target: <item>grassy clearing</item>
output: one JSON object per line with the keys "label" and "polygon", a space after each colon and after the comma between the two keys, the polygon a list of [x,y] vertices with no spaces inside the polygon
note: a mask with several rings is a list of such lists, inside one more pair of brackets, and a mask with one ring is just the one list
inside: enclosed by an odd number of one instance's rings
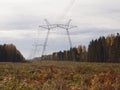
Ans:
{"label": "grassy clearing", "polygon": [[0,90],[120,90],[120,64],[114,63],[95,63],[77,62],[71,62],[63,61],[65,62],[59,61],[60,62],[52,61],[34,61],[36,62],[22,63],[0,63]]}

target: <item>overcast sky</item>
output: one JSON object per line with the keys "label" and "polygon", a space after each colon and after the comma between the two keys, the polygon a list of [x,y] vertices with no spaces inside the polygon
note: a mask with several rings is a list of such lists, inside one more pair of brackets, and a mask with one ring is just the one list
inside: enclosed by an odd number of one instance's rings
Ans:
{"label": "overcast sky", "polygon": [[[109,34],[114,33],[112,34],[119,32],[120,34],[120,0],[0,0],[0,44],[8,43],[12,43],[16,45],[16,46],[26,58],[36,56],[32,54],[34,50],[34,45],[32,44],[36,43],[43,44],[46,36],[47,30],[40,28],[38,28],[39,25],[43,25],[45,24],[44,19],[48,19],[51,24],[59,23],[64,24],[70,19],[72,19],[71,25],[75,25],[79,27],[70,30],[69,29],[73,45],[74,46],[83,45],[87,46],[92,39],[95,39],[101,36],[105,36]],[[66,31],[62,29],[59,28],[55,29],[51,29],[50,34],[47,46],[46,54],[56,51],[67,49],[69,49],[69,45],[66,34]],[[41,54],[42,46],[38,48],[39,52],[39,54]]]}

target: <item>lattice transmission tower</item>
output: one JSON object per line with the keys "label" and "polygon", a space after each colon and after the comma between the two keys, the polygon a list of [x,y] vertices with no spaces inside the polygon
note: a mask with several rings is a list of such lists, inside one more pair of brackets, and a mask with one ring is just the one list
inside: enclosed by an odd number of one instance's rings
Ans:
{"label": "lattice transmission tower", "polygon": [[[70,24],[72,20],[71,19],[65,24],[57,24],[57,26],[63,29],[65,29],[67,33],[68,39],[70,45],[70,49],[74,48],[72,47],[72,43],[69,31],[69,29],[76,28],[77,26],[70,25]],[[72,53],[71,51],[72,54],[72,56],[73,62],[75,60],[74,53],[72,49]]]}
{"label": "lattice transmission tower", "polygon": [[40,47],[44,46],[41,44],[34,43],[32,46],[34,47],[33,56],[41,54],[38,52],[40,51],[39,48]]}
{"label": "lattice transmission tower", "polygon": [[[51,29],[59,27],[60,28],[65,29],[67,33],[68,39],[70,45],[70,49],[72,49],[72,43],[69,31],[69,29],[76,28],[77,26],[70,25],[70,24],[72,20],[71,19],[65,24],[50,24],[47,19],[45,19],[46,25],[39,25],[39,27],[43,28],[48,30],[45,40],[45,42],[44,42],[42,51],[41,58],[43,56],[46,49],[47,41],[48,43],[48,37]],[[74,54],[72,50],[72,55],[74,61]]]}
{"label": "lattice transmission tower", "polygon": [[72,20],[71,19],[67,22],[69,23],[63,24],[57,24],[57,26],[61,28],[66,30],[67,31],[68,41],[69,39],[70,48],[72,48],[72,42],[70,36],[69,29],[76,28],[77,26],[70,25],[70,24]]}
{"label": "lattice transmission tower", "polygon": [[48,30],[45,40],[45,43],[44,41],[42,52],[41,57],[44,55],[46,48],[48,40],[49,34],[51,29],[56,28],[58,26],[55,24],[50,24],[47,19],[44,19],[44,20],[46,23],[46,25],[39,25],[39,27],[43,28]]}
{"label": "lattice transmission tower", "polygon": [[36,57],[40,57],[40,47],[44,46],[41,44],[37,44],[39,43],[33,42],[35,43],[31,45],[35,48],[33,49],[32,49],[31,53],[28,57],[28,59],[32,59]]}

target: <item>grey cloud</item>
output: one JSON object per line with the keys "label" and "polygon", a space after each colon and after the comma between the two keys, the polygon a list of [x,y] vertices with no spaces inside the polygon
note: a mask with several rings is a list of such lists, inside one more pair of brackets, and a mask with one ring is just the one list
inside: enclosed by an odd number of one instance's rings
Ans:
{"label": "grey cloud", "polygon": [[105,28],[107,29],[103,28],[82,28],[84,29],[80,29],[73,31],[75,30],[71,30],[71,35],[85,34],[94,33],[101,34],[101,35],[105,33],[110,33],[108,34],[113,33],[115,33],[120,32],[120,29],[109,29]]}

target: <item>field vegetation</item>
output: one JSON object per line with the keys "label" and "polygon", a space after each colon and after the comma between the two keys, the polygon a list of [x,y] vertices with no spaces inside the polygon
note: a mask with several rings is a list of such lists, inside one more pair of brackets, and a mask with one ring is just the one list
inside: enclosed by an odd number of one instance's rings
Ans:
{"label": "field vegetation", "polygon": [[0,90],[120,90],[120,64],[114,63],[95,63],[81,62],[55,61],[33,61],[35,62],[18,63],[14,63],[4,62],[0,63]]}

